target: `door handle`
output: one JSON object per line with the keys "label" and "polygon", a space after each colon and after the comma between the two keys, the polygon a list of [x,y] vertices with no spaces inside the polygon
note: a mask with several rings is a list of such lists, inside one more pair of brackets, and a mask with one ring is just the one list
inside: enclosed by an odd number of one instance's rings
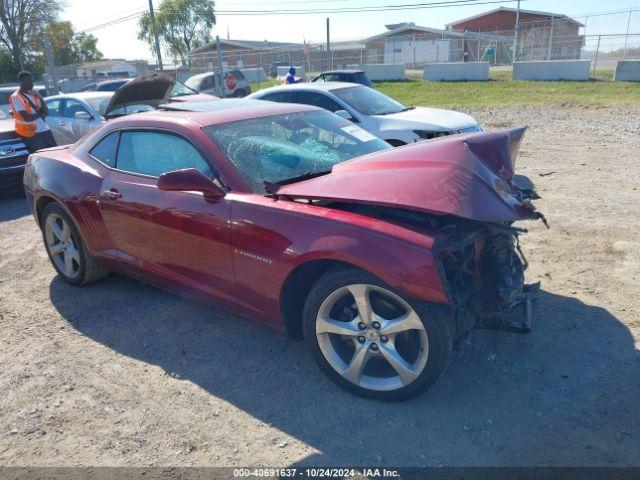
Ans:
{"label": "door handle", "polygon": [[119,193],[118,190],[114,189],[109,189],[111,190],[103,190],[102,195],[114,201],[122,197],[122,194]]}
{"label": "door handle", "polygon": [[67,122],[61,121],[59,123],[60,126],[66,126],[67,124]]}

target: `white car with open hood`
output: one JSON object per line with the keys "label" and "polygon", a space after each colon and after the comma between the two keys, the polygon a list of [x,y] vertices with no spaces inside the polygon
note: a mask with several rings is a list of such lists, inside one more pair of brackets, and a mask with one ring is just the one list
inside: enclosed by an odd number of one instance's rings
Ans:
{"label": "white car with open hood", "polygon": [[463,113],[426,107],[408,107],[376,90],[368,87],[341,82],[327,82],[286,85],[270,88],[252,94],[249,98],[288,103],[308,104],[327,109],[350,120],[379,137],[396,146],[458,133],[480,131],[482,130],[477,121],[472,117]]}

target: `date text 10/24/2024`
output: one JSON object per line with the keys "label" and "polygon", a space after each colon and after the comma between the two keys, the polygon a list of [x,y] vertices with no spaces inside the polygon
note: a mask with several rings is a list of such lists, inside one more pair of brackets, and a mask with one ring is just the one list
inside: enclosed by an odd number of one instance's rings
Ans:
{"label": "date text 10/24/2024", "polygon": [[382,468],[324,468],[318,467],[316,468],[242,468],[233,470],[233,476],[237,478],[239,477],[288,478],[371,478],[395,478],[401,476],[397,470]]}

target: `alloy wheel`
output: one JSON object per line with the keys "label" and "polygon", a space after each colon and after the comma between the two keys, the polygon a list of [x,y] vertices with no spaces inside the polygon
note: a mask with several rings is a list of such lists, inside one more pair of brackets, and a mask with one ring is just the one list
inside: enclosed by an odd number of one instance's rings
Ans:
{"label": "alloy wheel", "polygon": [[56,213],[52,213],[46,218],[45,229],[45,233],[46,245],[52,259],[60,272],[71,279],[75,278],[80,272],[80,255],[69,224],[63,217]]}
{"label": "alloy wheel", "polygon": [[319,309],[316,318],[316,336],[323,355],[332,368],[348,381],[365,389],[381,391],[395,390],[407,386],[421,374],[427,363],[429,348],[427,332],[418,314],[407,302],[393,292],[379,286],[366,284],[352,284],[337,289],[325,298]]}

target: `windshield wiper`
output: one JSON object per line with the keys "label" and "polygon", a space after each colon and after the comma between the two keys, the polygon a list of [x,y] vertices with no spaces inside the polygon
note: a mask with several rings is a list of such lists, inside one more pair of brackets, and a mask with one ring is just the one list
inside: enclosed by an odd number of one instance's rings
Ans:
{"label": "windshield wiper", "polygon": [[389,115],[393,114],[407,111],[415,109],[415,107],[411,106],[413,107],[406,107],[398,111],[390,111],[379,113],[373,114],[376,115]]}
{"label": "windshield wiper", "polygon": [[331,170],[324,171],[320,171],[306,172],[301,174],[297,176],[275,182],[278,185],[285,185],[308,179],[313,178],[331,173]]}
{"label": "windshield wiper", "polygon": [[265,190],[268,194],[275,194],[277,191],[279,186],[287,185],[293,183],[325,175],[331,173],[331,170],[325,170],[327,171],[322,171],[306,172],[294,177],[293,177],[275,182],[271,182],[265,181],[263,182]]}

